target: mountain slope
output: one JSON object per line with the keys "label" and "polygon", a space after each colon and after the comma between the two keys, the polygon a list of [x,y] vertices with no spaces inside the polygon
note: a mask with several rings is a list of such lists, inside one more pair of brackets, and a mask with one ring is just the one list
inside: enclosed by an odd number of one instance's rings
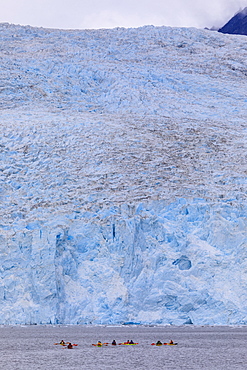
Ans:
{"label": "mountain slope", "polygon": [[246,106],[246,39],[240,36],[228,36],[203,30],[150,27],[131,29],[67,31],[42,29],[2,24],[0,28],[1,40],[1,70],[0,143],[1,153],[0,192],[1,206],[0,229],[1,267],[0,305],[1,323],[46,323],[99,324],[133,322],[160,324],[182,324],[188,322],[199,324],[246,323],[245,293],[246,289]]}
{"label": "mountain slope", "polygon": [[229,34],[236,34],[243,35],[247,35],[247,7],[245,8],[233,16],[223,27],[218,30],[218,32]]}

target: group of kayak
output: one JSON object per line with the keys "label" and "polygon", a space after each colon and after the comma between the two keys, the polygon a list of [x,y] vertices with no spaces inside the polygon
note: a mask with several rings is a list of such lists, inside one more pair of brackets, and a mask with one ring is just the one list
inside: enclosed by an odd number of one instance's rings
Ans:
{"label": "group of kayak", "polygon": [[[129,340],[125,342],[117,343],[116,342],[114,339],[111,344],[112,345],[114,346],[119,345],[137,345],[138,343],[131,341],[133,340],[129,341]],[[151,345],[161,346],[162,345],[177,345],[177,343],[174,343],[171,339],[170,342],[166,343],[162,343],[161,341],[157,341],[156,343],[151,343]],[[111,343],[104,342],[106,343],[101,343],[103,342],[99,341],[95,344],[91,344],[94,346],[100,347],[105,346],[107,346]]]}
{"label": "group of kayak", "polygon": [[102,343],[101,341],[98,341],[97,344],[93,344],[91,345],[100,347],[103,346],[108,346],[110,344],[114,346],[119,345],[137,345],[138,343],[131,341],[133,340],[129,341],[129,340],[125,342],[118,343],[114,340],[113,339],[112,343],[108,343],[106,342]]}
{"label": "group of kayak", "polygon": [[71,349],[75,346],[77,346],[79,345],[74,343],[73,345],[71,342],[66,342],[63,340],[62,340],[58,343],[54,343],[54,345],[60,345],[64,347],[68,347],[66,348]]}
{"label": "group of kayak", "polygon": [[164,345],[177,345],[177,343],[174,343],[171,339],[170,342],[164,343],[160,342],[162,341],[158,341],[155,343],[151,343],[151,345],[161,346]]}
{"label": "group of kayak", "polygon": [[[136,345],[140,343],[133,342],[131,339],[129,342],[129,340],[125,342],[117,343],[116,340],[113,340],[112,343],[105,342],[103,343],[100,341],[99,341],[95,344],[91,344],[94,346],[99,347],[111,345],[115,346],[120,345]],[[67,349],[71,349],[75,346],[78,346],[78,344],[73,344],[70,342],[66,342],[63,340],[62,340],[58,343],[54,343],[55,345],[59,345],[69,348]],[[151,345],[161,346],[164,345],[177,345],[177,343],[174,343],[171,339],[170,342],[164,343],[160,342],[162,341],[158,341],[155,343],[151,343]]]}

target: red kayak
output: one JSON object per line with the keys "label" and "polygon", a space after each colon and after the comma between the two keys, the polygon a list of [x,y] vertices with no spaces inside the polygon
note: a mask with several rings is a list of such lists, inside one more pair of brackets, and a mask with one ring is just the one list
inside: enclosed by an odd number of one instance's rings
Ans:
{"label": "red kayak", "polygon": [[155,346],[153,345],[158,346],[162,346],[164,344],[160,343],[156,344],[158,343],[151,343],[151,345]]}

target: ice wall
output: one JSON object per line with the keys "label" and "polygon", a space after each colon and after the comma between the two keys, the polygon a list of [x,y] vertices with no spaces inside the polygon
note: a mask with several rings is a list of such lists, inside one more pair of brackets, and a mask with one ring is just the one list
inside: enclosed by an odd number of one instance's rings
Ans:
{"label": "ice wall", "polygon": [[63,217],[27,224],[25,230],[17,230],[14,235],[12,230],[1,231],[1,323],[30,323],[115,324],[131,322],[146,324],[182,324],[186,323],[203,324],[245,324],[247,319],[246,294],[247,283],[246,262],[247,253],[246,248],[246,208],[217,204],[213,205],[201,199],[191,202],[181,199],[170,204],[160,201],[147,204],[141,203],[137,206],[124,205],[106,210],[98,209],[93,212],[71,214]]}
{"label": "ice wall", "polygon": [[116,324],[123,323],[160,324],[247,324],[246,291],[246,230],[246,148],[246,38],[229,36],[202,30],[147,27],[131,29],[73,31],[49,30],[3,24],[0,28],[1,39],[0,166],[0,324]]}

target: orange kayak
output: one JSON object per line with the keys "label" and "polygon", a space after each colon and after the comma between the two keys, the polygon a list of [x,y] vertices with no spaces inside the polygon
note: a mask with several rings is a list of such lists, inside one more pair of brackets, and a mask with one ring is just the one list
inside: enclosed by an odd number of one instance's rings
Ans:
{"label": "orange kayak", "polygon": [[98,343],[96,344],[91,344],[94,346],[100,347],[104,346],[108,346],[108,343]]}

